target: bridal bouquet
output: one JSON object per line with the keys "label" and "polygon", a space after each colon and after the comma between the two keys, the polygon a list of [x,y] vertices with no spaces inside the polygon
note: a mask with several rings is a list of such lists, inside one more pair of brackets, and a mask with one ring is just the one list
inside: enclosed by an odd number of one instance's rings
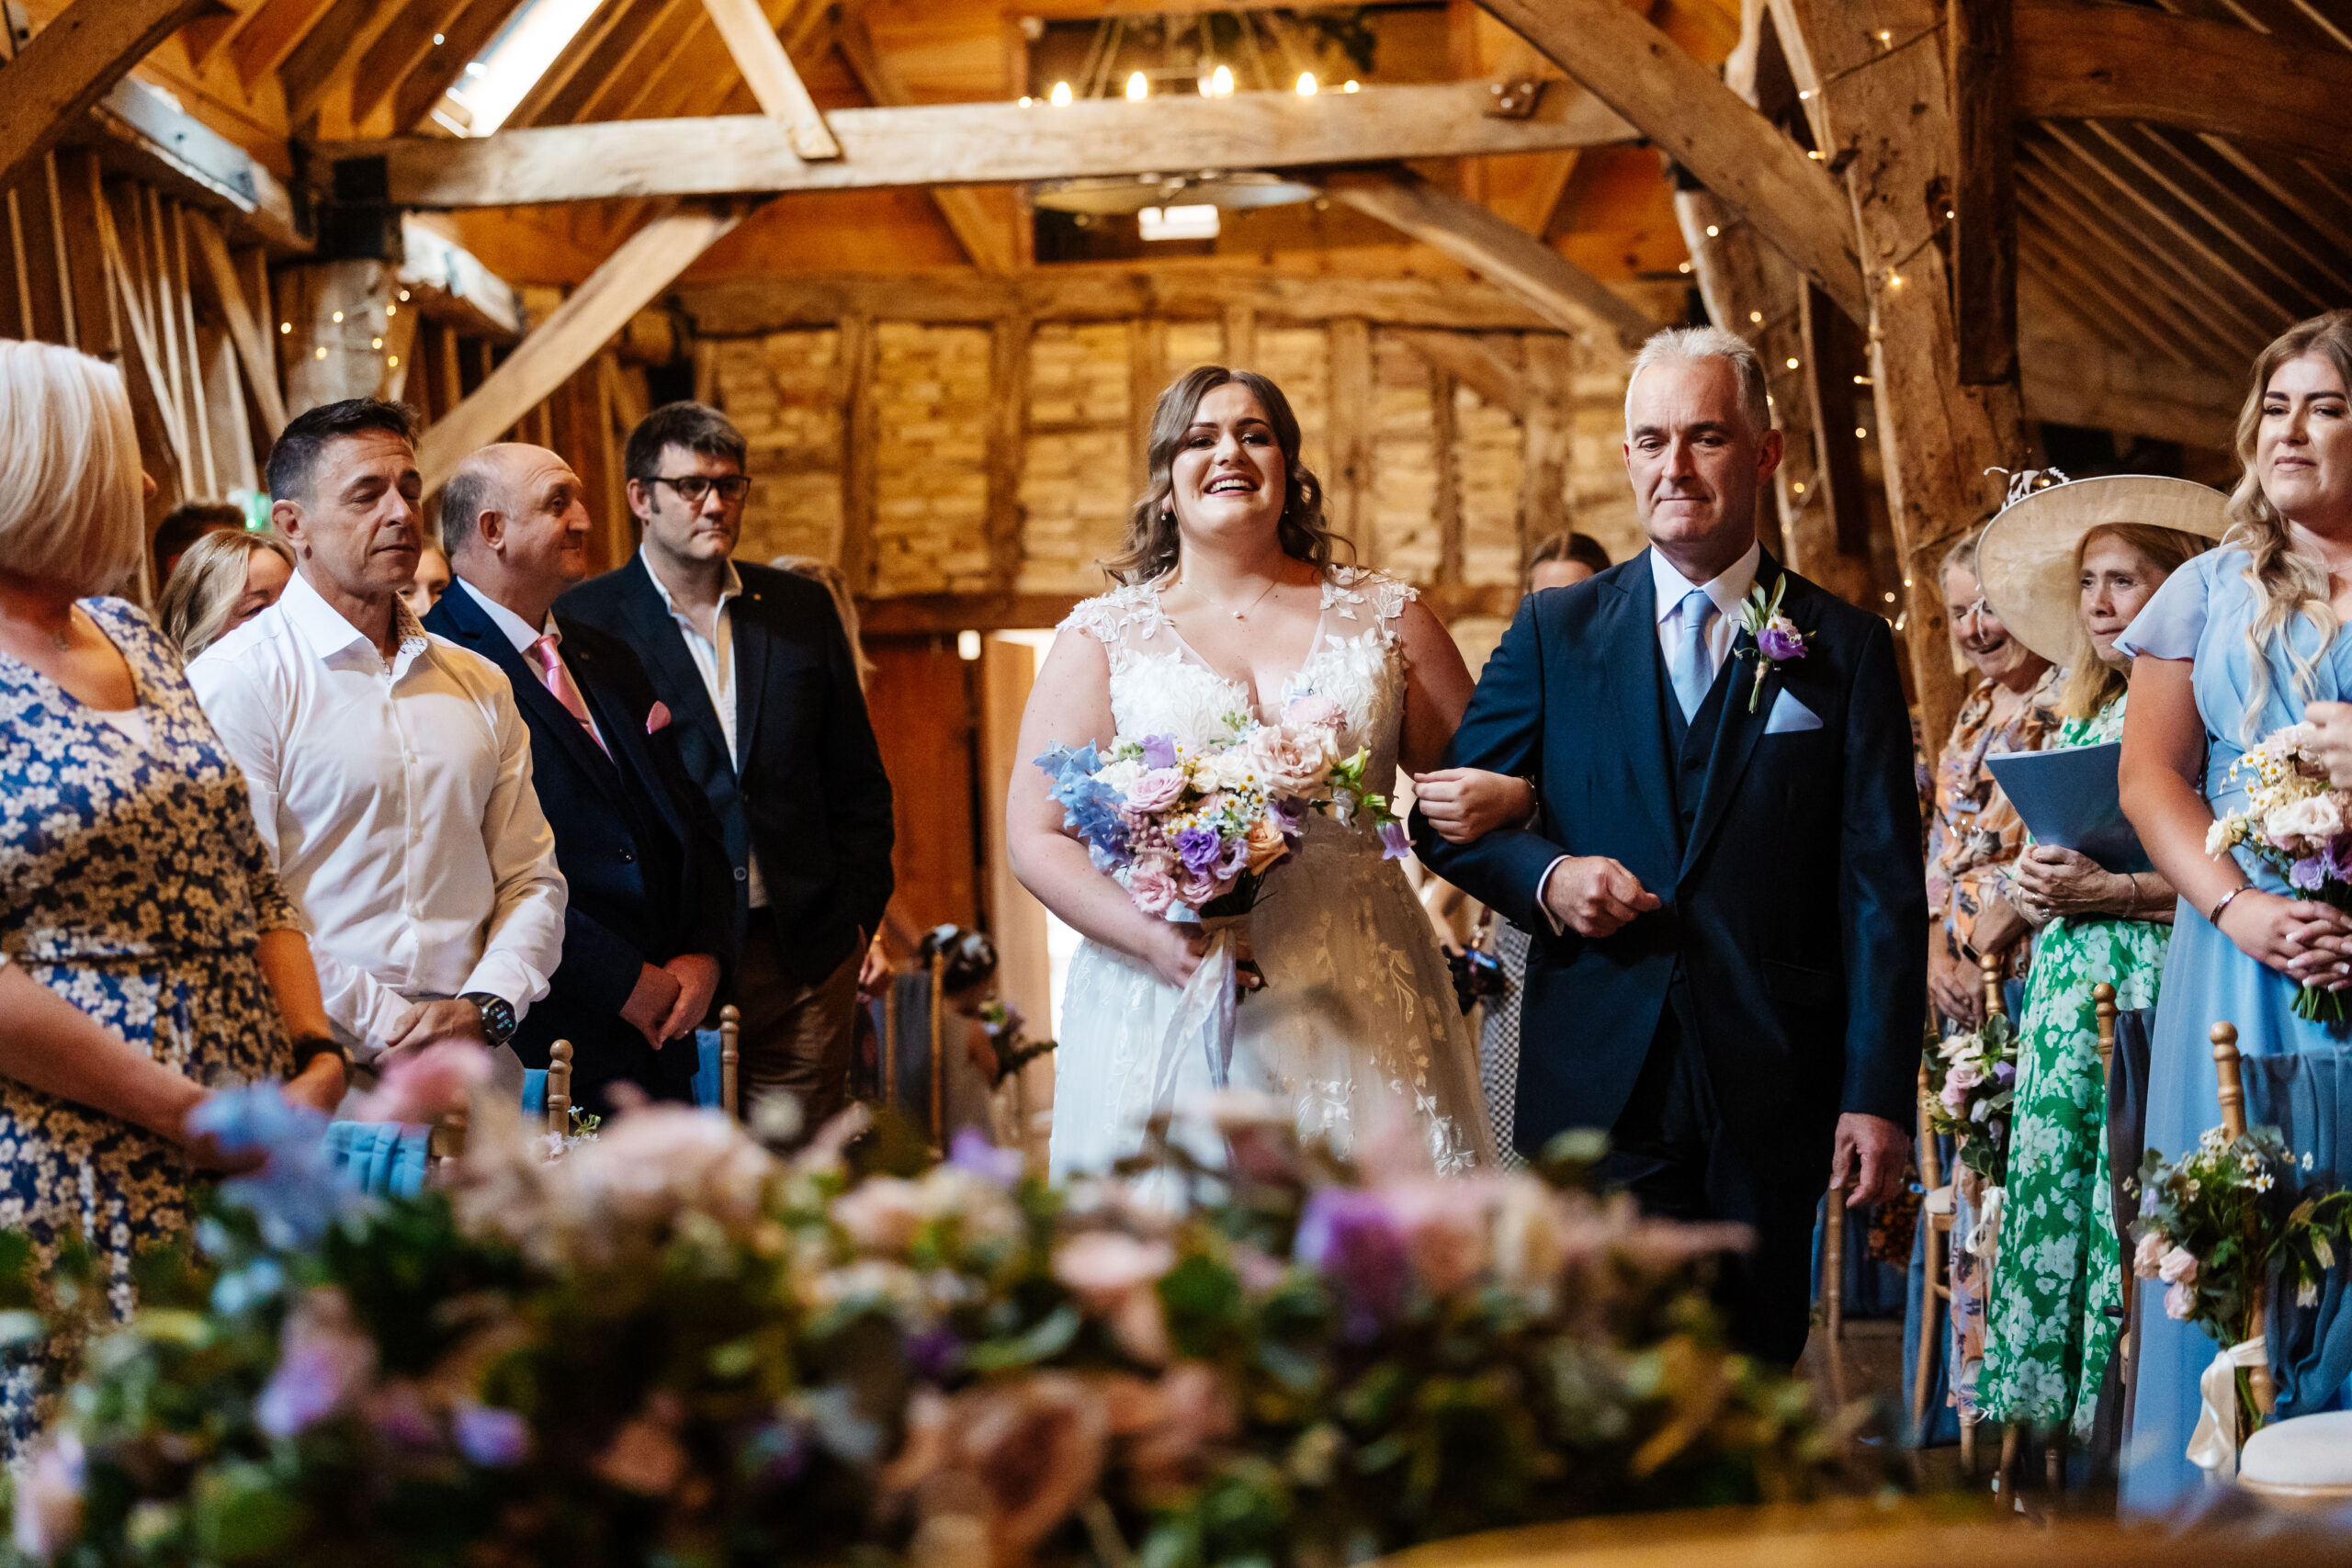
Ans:
{"label": "bridal bouquet", "polygon": [[[2234,761],[2227,771],[2230,783],[2245,784],[2247,806],[2217,819],[2207,836],[2206,852],[2213,856],[2243,847],[2274,868],[2300,894],[2344,909],[2352,909],[2352,796],[2332,785],[2326,768],[2311,746],[2311,727],[2299,724],[2276,730]],[[2338,1024],[2346,1017],[2341,996],[2308,983],[2298,991],[2294,1010],[2303,1019]]]}
{"label": "bridal bouquet", "polygon": [[1246,921],[1270,874],[1295,852],[1309,812],[1321,812],[1346,825],[1366,819],[1382,840],[1384,858],[1402,859],[1410,852],[1405,830],[1385,795],[1365,788],[1368,750],[1340,753],[1345,713],[1335,698],[1309,694],[1292,702],[1278,724],[1264,724],[1241,712],[1224,716],[1222,730],[1194,746],[1167,735],[1115,739],[1106,753],[1057,744],[1035,761],[1053,780],[1049,796],[1064,809],[1065,826],[1086,844],[1094,865],[1112,875],[1144,913],[1179,923],[1201,922],[1210,937],[1202,964],[1182,991],[1154,1069],[1155,1106],[1164,1111],[1174,1102],[1179,1065],[1196,1046],[1206,1059],[1213,1086],[1226,1088],[1241,987],[1263,983],[1248,953]]}

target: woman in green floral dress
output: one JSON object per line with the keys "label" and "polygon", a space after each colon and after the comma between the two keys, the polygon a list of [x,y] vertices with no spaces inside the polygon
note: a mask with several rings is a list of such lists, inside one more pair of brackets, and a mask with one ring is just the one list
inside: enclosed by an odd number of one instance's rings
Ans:
{"label": "woman in green floral dress", "polygon": [[[2122,1324],[2121,1252],[2112,1213],[2107,1147],[2105,1077],[2098,1053],[2094,986],[2112,984],[2121,1010],[2154,1007],[2176,897],[2157,873],[2115,874],[2074,851],[2033,844],[2017,863],[2006,897],[2039,930],[2019,1026],[2018,1075],[1977,1400],[1984,1419],[2087,1435],[2096,1416],[2098,1392]],[[2128,479],[2064,484],[2021,500],[1988,529],[1982,553],[1986,594],[2016,635],[2070,667],[2062,700],[2065,721],[2046,750],[2120,740],[2129,674],[2114,652],[2114,641],[2175,567],[2211,546],[2195,497],[2184,497],[2189,515],[2158,514],[2198,525],[2199,533],[2123,520],[2151,509],[2133,488],[2169,482]],[[2218,535],[2222,496],[2208,491]]]}

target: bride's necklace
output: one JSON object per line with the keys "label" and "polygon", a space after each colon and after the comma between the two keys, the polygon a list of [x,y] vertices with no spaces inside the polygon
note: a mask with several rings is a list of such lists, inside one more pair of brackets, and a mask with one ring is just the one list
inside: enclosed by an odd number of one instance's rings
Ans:
{"label": "bride's necklace", "polygon": [[1241,608],[1235,608],[1190,582],[1189,578],[1180,576],[1180,585],[1187,588],[1212,605],[1224,611],[1238,622],[1245,621],[1248,611],[1256,609],[1280,581],[1279,576],[1270,580],[1261,592]]}

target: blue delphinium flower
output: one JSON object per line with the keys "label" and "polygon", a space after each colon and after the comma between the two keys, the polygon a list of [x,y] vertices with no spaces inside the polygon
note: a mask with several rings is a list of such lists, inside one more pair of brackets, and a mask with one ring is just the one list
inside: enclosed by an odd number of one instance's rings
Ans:
{"label": "blue delphinium flower", "polygon": [[1065,827],[1078,833],[1089,847],[1091,859],[1098,869],[1108,871],[1132,861],[1126,829],[1118,813],[1124,798],[1121,793],[1094,776],[1102,765],[1095,747],[1091,743],[1077,750],[1058,744],[1035,761],[1053,779],[1048,796],[1065,809]]}
{"label": "blue delphinium flower", "polygon": [[193,1131],[213,1135],[227,1154],[263,1153],[266,1161],[257,1171],[224,1181],[220,1192],[225,1201],[254,1213],[269,1246],[283,1249],[314,1246],[345,1211],[368,1201],[338,1173],[324,1144],[328,1116],[288,1100],[276,1084],[261,1084],[223,1091],[203,1104],[188,1119]]}
{"label": "blue delphinium flower", "polygon": [[524,1416],[505,1407],[468,1403],[458,1405],[452,1418],[452,1435],[458,1448],[471,1463],[484,1469],[512,1468],[523,1462],[531,1450],[531,1433]]}

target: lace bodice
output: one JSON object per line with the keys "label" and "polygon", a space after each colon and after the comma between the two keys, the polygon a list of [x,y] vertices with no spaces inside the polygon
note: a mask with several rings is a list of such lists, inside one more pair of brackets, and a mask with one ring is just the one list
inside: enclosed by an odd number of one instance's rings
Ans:
{"label": "lace bodice", "polygon": [[[1366,568],[1332,567],[1324,574],[1318,622],[1308,656],[1258,716],[1271,721],[1297,698],[1319,694],[1339,701],[1347,716],[1341,751],[1370,748],[1369,780],[1394,778],[1404,705],[1406,666],[1396,626],[1407,604],[1418,596],[1414,587]],[[1226,716],[1250,708],[1250,688],[1216,671],[1186,642],[1160,606],[1166,580],[1123,587],[1080,604],[1062,625],[1093,637],[1109,655],[1111,704],[1120,738],[1163,734],[1192,743],[1223,729]]]}

